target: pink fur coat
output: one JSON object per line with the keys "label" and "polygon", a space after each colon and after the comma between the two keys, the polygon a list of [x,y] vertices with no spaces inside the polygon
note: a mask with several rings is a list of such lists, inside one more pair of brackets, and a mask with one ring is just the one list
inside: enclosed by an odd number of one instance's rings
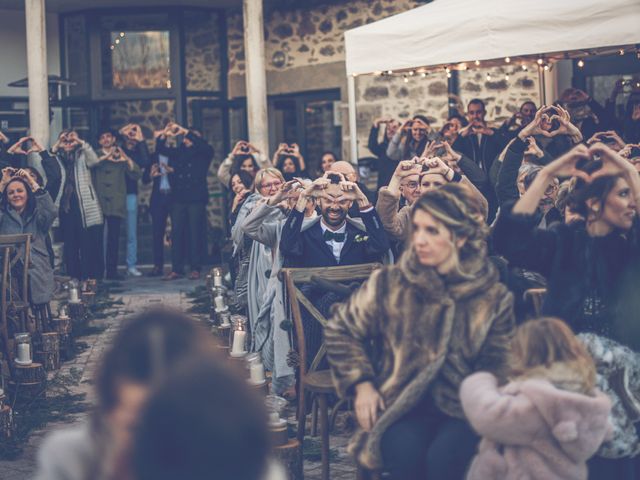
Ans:
{"label": "pink fur coat", "polygon": [[461,385],[460,393],[463,409],[471,425],[483,438],[479,446],[479,450],[470,467],[467,480],[586,480],[588,476],[586,461],[597,451],[601,444],[612,433],[608,417],[611,407],[608,397],[598,391],[592,396],[558,388],[548,380],[540,378],[529,378],[513,381],[502,387],[498,386],[496,377],[486,372],[480,372],[467,377]]}

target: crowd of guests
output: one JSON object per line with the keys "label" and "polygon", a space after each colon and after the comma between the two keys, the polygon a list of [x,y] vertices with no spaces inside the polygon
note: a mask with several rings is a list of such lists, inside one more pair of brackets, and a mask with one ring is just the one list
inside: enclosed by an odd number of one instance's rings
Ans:
{"label": "crowd of guests", "polygon": [[[137,269],[138,182],[153,183],[150,206],[153,229],[153,268],[149,276],[164,276],[164,252],[168,219],[171,218],[171,270],[165,278],[171,280],[182,277],[187,263],[189,267],[189,278],[198,279],[205,260],[206,250],[206,208],[209,198],[206,176],[213,157],[213,151],[196,128],[188,129],[172,122],[163,129],[154,133],[155,151],[150,153],[140,125],[129,124],[117,130],[105,128],[100,131],[95,149],[74,130],[64,130],[51,148],[47,150],[31,137],[22,137],[12,145],[4,134],[0,139],[0,165],[4,215],[0,227],[0,234],[33,233],[31,279],[34,303],[50,300],[54,260],[50,231],[51,226],[60,226],[60,239],[63,244],[63,272],[75,279],[122,279],[118,272],[120,235],[124,223],[126,230],[126,273],[136,278],[143,274]],[[21,187],[21,196],[12,195],[14,185]],[[45,280],[51,287],[41,287]]]}
{"label": "crowd of guests", "polygon": [[[437,131],[426,116],[416,115],[403,123],[388,118],[374,121],[368,147],[378,158],[378,192],[367,191],[352,163],[337,160],[335,154],[322,155],[321,172],[312,173],[296,145],[281,144],[271,160],[248,142],[239,142],[217,172],[220,180],[232,193],[229,207],[234,253],[231,269],[240,305],[246,307],[252,334],[252,349],[262,352],[277,394],[294,396],[295,372],[288,355],[293,347],[286,329],[290,317],[286,291],[277,274],[282,267],[308,268],[383,263],[362,286],[346,299],[313,283],[301,287],[316,309],[330,319],[324,330],[304,308],[303,324],[309,364],[324,340],[337,394],[352,398],[359,427],[351,442],[351,451],[363,466],[386,471],[395,479],[482,479],[501,478],[569,479],[637,478],[640,447],[640,331],[635,320],[637,297],[633,291],[640,263],[638,207],[640,200],[640,92],[631,93],[623,120],[576,88],[568,90],[551,106],[525,102],[518,112],[496,129],[487,122],[484,101],[471,100],[464,115],[455,114]],[[524,293],[533,289],[546,294],[540,313]]]}
{"label": "crowd of guests", "polygon": [[[385,471],[392,479],[635,479],[640,471],[640,333],[635,317],[640,305],[634,291],[640,266],[639,208],[640,204],[640,91],[631,94],[623,120],[576,88],[567,91],[551,106],[528,103],[497,129],[487,123],[485,103],[476,98],[437,131],[426,116],[416,115],[403,123],[388,118],[374,121],[368,146],[379,158],[378,190],[369,192],[353,165],[327,151],[315,172],[296,144],[280,144],[271,159],[249,142],[239,141],[218,169],[218,178],[228,189],[233,258],[230,266],[238,306],[249,315],[252,351],[259,351],[272,375],[274,393],[293,399],[296,394],[296,364],[292,363],[289,300],[278,274],[283,267],[307,268],[381,264],[363,284],[345,286],[354,293],[342,296],[315,283],[300,287],[316,308],[329,319],[325,329],[303,308],[303,323],[308,365],[324,342],[337,395],[352,399],[358,426],[349,448],[362,467]],[[269,459],[263,410],[241,380],[210,354],[209,338],[190,320],[171,312],[151,311],[123,327],[105,358],[96,384],[98,407],[90,422],[46,443],[40,458],[41,478],[282,478]],[[204,212],[207,199],[206,174],[213,152],[196,131],[171,123],[157,133],[155,154],[149,155],[137,124],[102,133],[95,151],[73,131],[64,132],[49,152],[27,137],[9,148],[3,158],[0,233],[33,233],[33,257],[43,276],[31,276],[32,292],[52,274],[50,228],[58,217],[63,234],[67,273],[80,278],[98,278],[103,274],[101,238],[107,233],[107,255],[129,210],[130,183],[142,176],[153,183],[152,208],[154,232],[161,244],[168,216],[173,222],[171,279],[181,277],[187,262],[195,279],[202,265]],[[546,293],[540,312],[524,299],[530,289]],[[106,256],[107,275],[113,274],[114,257]]]}

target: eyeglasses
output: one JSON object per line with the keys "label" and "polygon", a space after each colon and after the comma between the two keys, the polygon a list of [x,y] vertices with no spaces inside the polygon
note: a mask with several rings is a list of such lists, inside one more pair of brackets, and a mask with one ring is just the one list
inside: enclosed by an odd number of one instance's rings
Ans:
{"label": "eyeglasses", "polygon": [[276,182],[266,183],[261,185],[260,187],[261,189],[265,189],[278,188],[282,185],[282,182],[278,181],[274,181]]}
{"label": "eyeglasses", "polygon": [[417,189],[419,186],[419,182],[414,181],[410,181],[403,184],[401,185],[411,190]]}

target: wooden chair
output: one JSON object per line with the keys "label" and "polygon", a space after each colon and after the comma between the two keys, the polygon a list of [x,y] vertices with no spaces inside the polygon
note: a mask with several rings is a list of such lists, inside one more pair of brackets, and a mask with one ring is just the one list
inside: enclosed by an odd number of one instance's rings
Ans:
{"label": "wooden chair", "polygon": [[321,431],[321,438],[322,480],[330,479],[329,452],[329,414],[328,399],[329,395],[337,395],[333,384],[330,370],[318,370],[319,366],[326,355],[326,348],[323,342],[307,370],[306,363],[306,345],[300,303],[304,306],[314,319],[320,323],[324,329],[328,321],[303,293],[298,287],[298,284],[311,283],[312,277],[333,282],[348,282],[367,279],[373,271],[382,265],[378,263],[370,263],[361,265],[302,269],[294,268],[285,268],[281,270],[280,274],[285,286],[293,321],[296,338],[296,347],[300,359],[298,385],[298,425],[297,438],[300,443],[300,454],[301,458],[306,422],[306,413],[305,396],[307,392],[317,398]]}
{"label": "wooden chair", "polygon": [[533,288],[525,291],[523,295],[524,300],[528,302],[530,301],[533,307],[534,312],[537,318],[541,315],[542,311],[542,306],[547,293],[547,288]]}
{"label": "wooden chair", "polygon": [[[29,305],[28,298],[28,290],[29,286],[28,271],[30,259],[30,252],[31,234],[18,234],[16,235],[0,235],[0,252],[2,256],[2,273],[0,287],[1,293],[0,306],[0,336],[3,344],[5,356],[12,374],[13,374],[13,354],[11,346],[9,331],[9,320],[8,311],[10,307],[18,313],[20,324],[19,328],[26,332]],[[21,259],[23,264],[23,274],[17,286],[17,291],[14,291],[14,285],[12,281],[12,270]],[[13,299],[14,292],[19,298]]]}

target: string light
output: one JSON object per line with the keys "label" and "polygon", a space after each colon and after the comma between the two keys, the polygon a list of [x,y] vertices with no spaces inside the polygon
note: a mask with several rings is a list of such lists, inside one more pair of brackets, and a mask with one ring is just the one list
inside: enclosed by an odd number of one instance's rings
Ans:
{"label": "string light", "polygon": [[476,60],[475,63],[476,66],[479,66],[480,65],[480,61],[478,60]]}
{"label": "string light", "polygon": [[115,44],[119,44],[120,43],[120,39],[118,38],[115,39]]}
{"label": "string light", "polygon": [[537,60],[537,64],[540,65],[542,65],[544,63],[544,59],[541,57],[540,56]]}
{"label": "string light", "polygon": [[461,63],[459,66],[460,70],[466,71],[468,68],[467,64],[465,63]]}
{"label": "string light", "polygon": [[388,70],[387,73],[387,74],[392,75],[393,73],[393,71],[392,70]]}
{"label": "string light", "polygon": [[511,61],[510,57],[506,57],[505,59],[505,63],[510,63]]}
{"label": "string light", "polygon": [[548,71],[550,70],[550,66],[547,64],[545,64],[543,68],[545,70],[543,71]]}
{"label": "string light", "polygon": [[584,60],[582,59],[581,59],[577,62],[577,66],[580,68],[583,68],[585,64]]}
{"label": "string light", "polygon": [[125,32],[120,32],[120,37],[122,37],[120,38],[125,37]]}
{"label": "string light", "polygon": [[403,76],[403,79],[405,83],[409,83],[407,82],[409,81],[407,76],[405,76],[407,75]]}
{"label": "string light", "polygon": [[447,72],[446,75],[447,78],[451,78],[452,76],[450,72]]}
{"label": "string light", "polygon": [[486,80],[489,81],[491,80],[491,76],[490,73],[487,73],[486,76]]}
{"label": "string light", "polygon": [[383,75],[383,72],[381,71],[376,71],[375,70],[374,75],[379,76]]}
{"label": "string light", "polygon": [[521,67],[523,71],[527,71],[528,69],[527,65],[523,63]]}
{"label": "string light", "polygon": [[409,72],[409,76],[413,76],[415,75],[415,71],[412,70]]}
{"label": "string light", "polygon": [[115,48],[114,44],[113,46],[112,44],[110,47],[111,50],[114,50]]}
{"label": "string light", "polygon": [[422,78],[426,78],[427,74],[426,72],[422,72],[421,75]]}
{"label": "string light", "polygon": [[625,56],[625,51],[624,49],[620,49],[619,51],[619,55],[623,56],[624,54]]}
{"label": "string light", "polygon": [[445,67],[445,71],[447,74],[451,72],[449,71],[451,71],[449,67]]}
{"label": "string light", "polygon": [[505,80],[508,82],[510,80],[510,76],[507,72],[505,75]]}

